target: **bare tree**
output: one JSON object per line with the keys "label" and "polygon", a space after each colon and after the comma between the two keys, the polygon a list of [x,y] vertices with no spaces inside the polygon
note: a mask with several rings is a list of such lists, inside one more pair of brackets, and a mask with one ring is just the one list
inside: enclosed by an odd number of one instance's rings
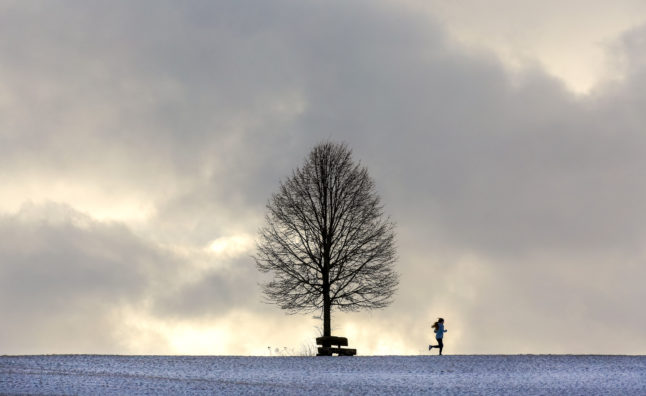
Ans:
{"label": "bare tree", "polygon": [[325,142],[314,147],[302,167],[296,169],[289,178],[281,183],[279,191],[272,196],[267,205],[266,224],[260,231],[255,261],[259,270],[273,274],[273,279],[263,285],[265,298],[291,313],[323,310],[323,336],[331,336],[331,311],[334,306],[342,311],[382,308],[390,304],[398,284],[398,276],[393,267],[396,259],[394,240],[394,224],[385,216],[373,182],[366,168],[352,160],[352,151],[344,144]]}

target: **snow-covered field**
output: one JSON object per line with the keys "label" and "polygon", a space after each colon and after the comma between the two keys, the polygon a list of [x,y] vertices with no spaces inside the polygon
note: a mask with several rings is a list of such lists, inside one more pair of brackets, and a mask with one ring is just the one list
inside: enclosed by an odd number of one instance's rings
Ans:
{"label": "snow-covered field", "polygon": [[145,395],[176,394],[391,394],[406,394],[543,395],[646,395],[646,356],[539,355],[489,356],[461,356],[309,357],[225,357],[53,355],[49,356],[0,356],[0,394],[14,394]]}

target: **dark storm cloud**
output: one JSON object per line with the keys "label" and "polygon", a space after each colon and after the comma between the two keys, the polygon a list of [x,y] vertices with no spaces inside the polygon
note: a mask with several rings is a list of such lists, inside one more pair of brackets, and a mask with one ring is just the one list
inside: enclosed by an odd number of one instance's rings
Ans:
{"label": "dark storm cloud", "polygon": [[[59,351],[73,349],[75,339],[64,336],[63,326],[74,314],[105,322],[110,308],[152,297],[150,311],[162,318],[211,318],[240,307],[259,313],[255,272],[243,258],[232,259],[224,270],[207,270],[191,281],[173,283],[183,260],[156,246],[156,242],[198,249],[224,234],[254,233],[260,225],[265,201],[291,169],[298,166],[312,145],[324,139],[346,141],[372,173],[390,216],[398,223],[402,287],[394,307],[379,314],[382,326],[418,326],[421,339],[427,319],[414,319],[429,309],[463,320],[462,352],[525,351],[580,352],[612,326],[605,324],[589,334],[584,329],[614,315],[624,322],[624,337],[616,349],[593,349],[597,352],[644,352],[639,330],[644,326],[639,304],[645,297],[635,280],[645,277],[642,245],[645,238],[646,187],[639,181],[646,166],[644,29],[635,29],[618,42],[626,73],[623,80],[603,85],[587,97],[576,97],[538,68],[511,73],[493,55],[460,48],[431,20],[401,5],[387,2],[218,2],[55,2],[5,6],[0,14],[0,78],[7,94],[0,96],[0,177],[5,187],[21,181],[75,183],[111,196],[135,196],[152,204],[155,214],[130,229],[84,219],[89,226],[79,227],[69,220],[51,225],[5,217],[2,224],[3,311],[16,320],[5,330],[7,343],[33,348],[56,344]],[[539,326],[565,317],[563,341],[550,345]],[[44,322],[58,329],[50,338],[37,331],[23,338],[24,322],[35,328]],[[97,350],[113,344],[110,334],[97,330]],[[527,334],[527,346],[507,341],[518,334]],[[30,190],[12,192],[28,201]],[[162,278],[167,294],[153,287]],[[477,341],[484,337],[493,341],[485,347]],[[258,315],[283,315],[273,310]]]}
{"label": "dark storm cloud", "polygon": [[[310,111],[304,116],[304,130],[315,130],[321,136],[333,125],[333,136],[349,140],[359,153],[366,153],[374,171],[384,175],[379,182],[415,208],[400,214],[431,227],[437,227],[453,241],[474,248],[506,254],[533,248],[581,248],[603,244],[639,246],[645,189],[628,182],[642,172],[644,137],[638,132],[644,119],[626,121],[624,109],[611,114],[597,98],[578,100],[565,91],[562,84],[538,71],[525,73],[518,87],[495,59],[453,51],[424,38],[425,31],[397,25],[396,29],[374,28],[383,36],[398,37],[394,42],[416,43],[399,47],[380,41],[374,43],[365,37],[377,36],[365,32],[348,38],[337,45],[353,56],[336,58],[328,70],[318,73],[309,92]],[[625,85],[630,90],[618,94],[617,99],[632,92],[632,86]],[[325,85],[332,80],[336,90]],[[323,63],[325,59],[317,59],[311,63]]]}
{"label": "dark storm cloud", "polygon": [[[221,3],[176,7],[170,3],[154,2],[134,5],[101,3],[91,5],[53,2],[34,7],[11,7],[3,14],[2,27],[4,60],[3,80],[11,92],[6,104],[9,121],[4,133],[8,144],[3,146],[3,157],[10,166],[23,168],[55,166],[60,173],[68,172],[79,178],[100,175],[133,184],[146,180],[149,188],[159,188],[167,179],[193,177],[201,171],[245,165],[250,157],[259,156],[251,148],[255,145],[279,144],[280,134],[284,132],[279,115],[272,114],[266,107],[279,104],[284,93],[291,96],[291,76],[296,75],[290,68],[280,41],[264,35],[264,25],[254,23],[262,14],[251,13],[249,21],[244,18],[246,7]],[[90,176],[77,168],[78,163],[91,164]],[[271,138],[256,130],[261,123],[263,131],[272,131]],[[256,134],[248,138],[248,129]],[[233,158],[244,158],[239,162],[233,162]],[[159,173],[168,175],[160,180]]]}

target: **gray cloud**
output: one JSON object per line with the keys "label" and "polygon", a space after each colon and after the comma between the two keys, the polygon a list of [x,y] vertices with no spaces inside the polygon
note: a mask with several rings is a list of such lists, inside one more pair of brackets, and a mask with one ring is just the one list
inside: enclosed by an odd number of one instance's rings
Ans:
{"label": "gray cloud", "polygon": [[[644,352],[639,302],[645,297],[636,279],[643,279],[646,189],[639,181],[645,164],[644,28],[630,31],[614,47],[623,61],[624,79],[597,87],[590,96],[576,97],[538,68],[510,73],[494,55],[462,48],[425,15],[389,2],[327,2],[322,4],[295,2],[220,2],[55,3],[7,6],[0,16],[1,81],[7,93],[0,97],[0,181],[2,193],[27,202],[34,194],[66,203],[44,216],[63,216],[59,223],[23,221],[24,212],[3,217],[1,255],[3,315],[13,318],[2,339],[16,351],[122,350],[111,334],[110,309],[134,304],[165,321],[223,317],[233,306],[261,317],[281,318],[282,312],[258,305],[257,275],[250,260],[235,257],[189,281],[173,281],[184,265],[211,260],[195,253],[182,258],[169,250],[172,246],[197,251],[219,236],[240,233],[253,234],[261,224],[264,202],[316,142],[329,138],[348,142],[372,173],[388,210],[399,227],[401,290],[393,308],[370,315],[380,328],[399,328],[404,345],[426,342],[428,315],[444,315],[460,333],[459,352]],[[98,206],[126,197],[153,206],[154,213],[142,221],[98,222],[80,195],[65,192],[72,187],[102,199]],[[621,341],[599,347],[593,343],[616,327],[607,318],[621,321]],[[93,337],[65,336],[68,322]],[[61,194],[21,186],[30,185],[57,186]],[[543,328],[559,321],[558,341]],[[40,322],[56,330],[51,336],[38,330]],[[75,224],[79,209],[90,216]],[[363,315],[340,317],[359,323]],[[77,339],[91,340],[76,350]]]}
{"label": "gray cloud", "polygon": [[211,270],[202,275],[195,281],[183,284],[173,292],[161,295],[155,300],[154,305],[151,309],[154,314],[164,317],[187,318],[205,318],[222,316],[233,310],[241,308],[261,314],[265,307],[260,304],[261,297],[258,286],[260,278],[253,263],[249,259],[249,258],[234,260],[226,270]]}
{"label": "gray cloud", "polygon": [[94,350],[113,352],[118,350],[119,340],[112,337],[116,324],[110,322],[109,311],[123,304],[132,304],[144,297],[150,285],[149,277],[154,274],[174,269],[175,264],[121,225],[98,223],[66,206],[51,204],[44,207],[26,206],[16,216],[3,216],[0,222],[0,264],[1,300],[0,311],[3,318],[1,350],[6,353],[71,352]]}
{"label": "gray cloud", "polygon": [[[178,255],[163,247],[140,238],[123,224],[98,222],[66,205],[50,203],[45,205],[26,204],[19,213],[0,217],[0,314],[3,318],[1,350],[5,353],[51,353],[92,352],[121,353],[130,339],[123,339],[123,325],[119,310],[124,307],[143,312],[148,310],[163,317],[193,317],[197,315],[221,315],[244,304],[254,306],[249,300],[257,295],[253,292],[255,270],[250,276],[251,263],[239,263],[238,267],[226,272],[212,268],[204,275],[189,264],[196,260],[195,255]],[[208,263],[215,260],[202,257]],[[198,281],[190,280],[198,276]]]}

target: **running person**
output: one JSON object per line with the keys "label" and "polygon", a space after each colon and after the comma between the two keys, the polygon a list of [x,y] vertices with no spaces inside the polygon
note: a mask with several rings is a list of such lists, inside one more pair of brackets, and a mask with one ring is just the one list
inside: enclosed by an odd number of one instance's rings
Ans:
{"label": "running person", "polygon": [[429,345],[428,350],[429,348],[429,352],[433,347],[439,348],[439,355],[442,355],[443,343],[443,334],[448,331],[444,329],[444,319],[442,318],[438,318],[438,322],[437,320],[432,326],[434,330],[438,344],[439,345]]}

